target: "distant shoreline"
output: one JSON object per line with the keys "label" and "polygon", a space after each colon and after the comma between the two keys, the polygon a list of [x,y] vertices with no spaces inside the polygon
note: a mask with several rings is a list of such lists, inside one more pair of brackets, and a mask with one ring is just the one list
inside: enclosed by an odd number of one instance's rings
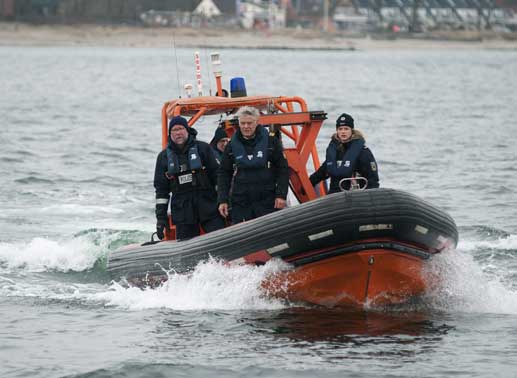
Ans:
{"label": "distant shoreline", "polygon": [[517,33],[473,32],[440,32],[417,35],[391,34],[362,35],[341,33],[325,33],[309,30],[248,31],[236,29],[226,30],[222,29],[158,28],[150,28],[134,26],[64,25],[38,25],[19,23],[0,22],[0,46],[53,47],[57,46],[128,47],[170,47],[174,42],[177,47],[207,48],[317,50],[365,50],[418,49],[494,49],[517,50]]}

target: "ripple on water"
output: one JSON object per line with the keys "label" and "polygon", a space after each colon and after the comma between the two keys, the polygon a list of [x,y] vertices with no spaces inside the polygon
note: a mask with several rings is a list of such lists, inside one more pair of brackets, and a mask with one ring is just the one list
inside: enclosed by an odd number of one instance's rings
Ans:
{"label": "ripple on water", "polygon": [[484,225],[471,225],[467,226],[463,226],[459,227],[459,233],[468,239],[473,240],[483,240],[492,241],[501,239],[509,237],[511,234],[505,230],[490,226]]}
{"label": "ripple on water", "polygon": [[53,184],[55,180],[52,180],[40,177],[34,175],[30,175],[22,178],[15,179],[14,182],[20,184]]}
{"label": "ripple on water", "polygon": [[19,158],[5,157],[1,157],[0,160],[0,162],[11,163],[23,163],[24,160]]}

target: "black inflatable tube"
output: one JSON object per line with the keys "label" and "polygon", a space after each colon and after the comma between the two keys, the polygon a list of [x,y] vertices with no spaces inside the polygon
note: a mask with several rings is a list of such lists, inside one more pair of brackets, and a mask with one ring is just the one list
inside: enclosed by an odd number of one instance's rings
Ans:
{"label": "black inflatable tube", "polygon": [[[456,226],[452,218],[444,212],[415,196],[405,192],[391,189],[374,189],[360,192],[346,192],[330,195],[244,223],[185,241],[177,242],[163,242],[130,249],[117,250],[109,255],[107,269],[115,279],[122,277],[143,277],[147,275],[163,275],[163,270],[160,266],[182,272],[192,269],[198,262],[206,259],[210,256],[233,260],[251,253],[284,244],[290,246],[285,251],[277,252],[274,256],[285,257],[311,250],[320,249],[368,238],[388,237],[403,242],[410,243],[426,250],[435,252],[440,250],[440,240],[447,239],[455,247],[458,237]],[[360,232],[361,225],[391,225],[391,229]],[[320,240],[312,241],[309,236],[332,230],[333,236]],[[425,234],[416,232],[415,227],[427,230]]]}

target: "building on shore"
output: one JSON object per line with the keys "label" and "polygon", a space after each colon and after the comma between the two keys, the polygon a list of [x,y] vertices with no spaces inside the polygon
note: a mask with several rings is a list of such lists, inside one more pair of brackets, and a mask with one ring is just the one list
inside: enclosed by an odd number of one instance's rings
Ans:
{"label": "building on shore", "polygon": [[357,32],[416,32],[438,30],[482,30],[517,31],[517,0],[0,0],[0,20],[42,23],[80,23],[121,24],[172,27],[237,27],[263,29],[275,29],[289,27],[317,29],[325,31],[339,30]]}
{"label": "building on shore", "polygon": [[[148,10],[187,12],[193,13],[204,0],[0,0],[0,19],[28,22],[51,23],[73,23],[77,22],[90,23],[114,23],[137,24],[141,22],[140,15]],[[234,16],[236,9],[235,0],[212,0],[213,4],[224,14]]]}
{"label": "building on shore", "polygon": [[271,29],[286,28],[286,9],[281,2],[267,0],[263,1],[249,0],[237,0],[236,3],[237,6],[236,13],[239,25],[246,29]]}

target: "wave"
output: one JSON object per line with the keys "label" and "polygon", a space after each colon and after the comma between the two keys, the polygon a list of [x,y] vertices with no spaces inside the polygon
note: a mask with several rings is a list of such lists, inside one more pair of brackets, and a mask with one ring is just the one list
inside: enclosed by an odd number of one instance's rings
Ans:
{"label": "wave", "polygon": [[49,179],[39,177],[32,175],[14,180],[15,183],[20,184],[50,184],[54,183],[54,181]]}
{"label": "wave", "polygon": [[470,241],[468,240],[459,242],[458,248],[464,251],[474,251],[482,249],[486,249],[504,251],[513,250],[517,250],[517,235],[510,235],[494,240],[478,240]]}
{"label": "wave", "polygon": [[95,229],[89,229],[80,232],[68,239],[54,240],[42,237],[37,237],[27,242],[0,243],[0,270],[9,273],[14,271],[35,272],[82,272],[98,267],[102,270],[104,261],[109,251],[118,248],[123,245],[140,241],[148,238],[147,233],[141,231],[127,230]]}
{"label": "wave", "polygon": [[357,104],[353,104],[353,108],[356,109],[367,110],[371,110],[382,109],[382,106],[379,105],[375,103],[369,103],[371,104],[363,103],[355,103]]}
{"label": "wave", "polygon": [[[200,263],[191,274],[177,274],[169,271],[169,280],[157,288],[139,288],[114,282],[72,282],[56,275],[48,276],[14,277],[0,273],[0,297],[12,297],[38,299],[43,303],[58,302],[73,306],[114,307],[135,311],[164,308],[181,311],[214,310],[267,310],[282,309],[288,307],[286,303],[278,299],[268,297],[261,284],[266,277],[279,270],[285,268],[285,264],[280,262],[272,262],[260,267],[248,265],[242,266],[230,266],[222,261],[211,260]],[[81,263],[82,267],[92,265],[91,261]],[[64,267],[62,261],[58,267]]]}
{"label": "wave", "polygon": [[286,266],[280,262],[272,262],[261,267],[251,266],[229,266],[225,262],[213,260],[201,262],[191,274],[177,274],[172,271],[168,273],[169,279],[159,287],[142,289],[110,281],[105,269],[105,258],[110,251],[131,243],[139,242],[148,238],[148,234],[143,231],[103,229],[86,229],[65,240],[53,240],[37,236],[28,242],[0,243],[0,297],[38,298],[44,303],[58,301],[74,306],[113,306],[133,310],[141,310],[155,308],[164,308],[187,311],[192,310],[205,310],[278,309],[287,306],[281,300],[268,298],[260,283],[269,275]]}
{"label": "wave", "polygon": [[139,231],[125,231],[105,229],[90,229],[81,232],[68,239],[60,240],[53,240],[42,237],[37,237],[27,242],[0,243],[0,297],[7,297],[28,298],[40,300],[45,304],[58,301],[67,305],[85,305],[98,307],[97,303],[87,299],[94,293],[106,291],[110,280],[105,268],[106,257],[109,251],[126,244],[147,238],[147,233]]}
{"label": "wave", "polygon": [[[329,377],[334,377],[339,376],[334,372],[325,370],[320,367],[301,367],[297,370],[291,368],[257,364],[256,366],[244,367],[237,366],[232,368],[222,366],[218,366],[197,364],[194,365],[185,363],[180,364],[161,362],[124,362],[112,366],[101,368],[97,368],[85,373],[76,373],[66,376],[70,378],[98,378],[115,377],[126,378],[149,377],[205,377],[216,376],[229,378],[252,377],[269,377],[296,378]],[[352,375],[348,374],[348,376],[362,376],[360,375]],[[324,368],[328,369],[327,364]]]}
{"label": "wave", "polygon": [[1,162],[10,163],[8,164],[15,163],[23,163],[24,160],[20,158],[2,157],[0,159]]}
{"label": "wave", "polygon": [[[72,216],[94,215],[98,214],[107,215],[105,214],[116,215],[123,214],[124,210],[118,207],[103,205],[104,206],[96,205],[83,205],[75,203],[71,203],[67,204],[59,204],[42,207],[35,207],[31,209],[31,214],[39,216],[63,216],[63,219],[68,219]],[[8,216],[12,217],[19,216],[23,217],[28,211],[24,208],[16,208],[6,208],[2,210],[1,216]],[[129,202],[144,204],[148,203],[148,201],[129,196],[127,193],[122,191],[124,201]]]}
{"label": "wave", "polygon": [[184,311],[199,310],[227,310],[278,309],[286,307],[285,303],[281,300],[268,297],[261,284],[270,274],[285,269],[285,263],[278,261],[271,261],[260,267],[248,265],[236,266],[230,266],[224,262],[211,259],[199,263],[191,274],[177,274],[173,272],[168,272],[168,280],[160,286],[153,289],[149,288],[125,287],[118,283],[113,283],[109,291],[93,295],[92,299],[98,300],[110,306],[116,306],[134,310],[141,310],[155,308],[165,308]]}
{"label": "wave", "polygon": [[435,256],[427,269],[426,273],[432,285],[425,298],[425,302],[435,309],[446,311],[484,313],[517,314],[517,288],[514,287],[512,278],[515,273],[516,256],[511,256],[511,263],[500,258],[494,260],[492,253],[488,256],[483,253],[485,248],[504,250],[517,248],[517,237],[513,234],[511,237],[499,239],[495,241],[464,241],[459,244],[457,250]]}
{"label": "wave", "polygon": [[70,204],[61,204],[57,205],[53,205],[34,210],[33,212],[37,213],[59,215],[86,215],[102,213],[113,214],[120,214],[124,212],[123,210],[118,208],[105,206],[88,205]]}
{"label": "wave", "polygon": [[33,239],[28,243],[0,243],[0,266],[7,270],[20,269],[31,272],[60,271],[58,272],[81,271],[92,268],[97,260],[101,257],[103,251],[85,238],[81,238],[73,239],[61,242],[39,237]]}
{"label": "wave", "polygon": [[472,239],[476,241],[483,241],[496,240],[509,237],[511,234],[504,230],[490,226],[482,225],[471,225],[469,226],[465,226],[459,227],[459,231],[462,238],[468,239]]}
{"label": "wave", "polygon": [[461,237],[457,248],[464,251],[469,251],[484,250],[488,249],[493,250],[513,250],[517,249],[517,236],[501,229],[489,226],[481,225],[468,226],[460,227],[459,230]]}
{"label": "wave", "polygon": [[379,166],[383,166],[398,167],[406,167],[409,165],[403,162],[386,160],[379,159],[378,162]]}

